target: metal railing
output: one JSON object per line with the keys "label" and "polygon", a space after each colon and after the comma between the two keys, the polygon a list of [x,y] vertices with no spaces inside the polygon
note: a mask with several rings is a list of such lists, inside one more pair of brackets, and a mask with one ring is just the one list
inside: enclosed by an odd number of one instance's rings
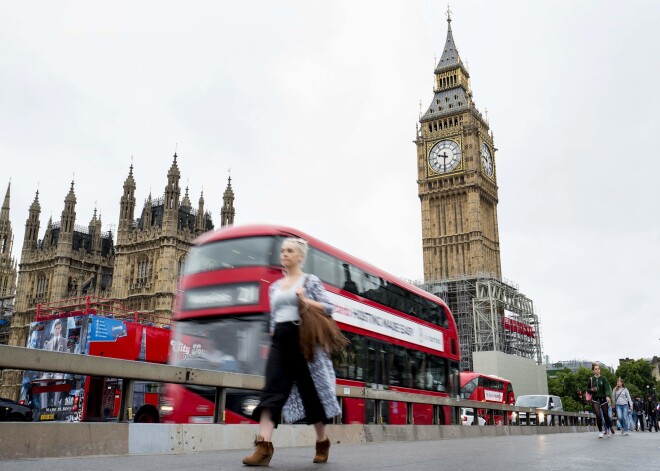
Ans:
{"label": "metal railing", "polygon": [[[133,391],[134,381],[148,381],[213,387],[216,391],[213,423],[224,423],[223,413],[225,409],[227,389],[261,390],[264,385],[264,377],[260,376],[141,362],[86,355],[48,351],[11,346],[0,345],[0,368],[77,374],[121,379],[123,383],[118,421],[125,422],[130,418],[129,410],[133,402]],[[452,424],[461,424],[460,409],[485,410],[491,424],[495,423],[496,416],[502,418],[503,425],[509,425],[509,412],[514,412],[518,418],[523,413],[527,418],[526,425],[550,425],[554,416],[554,425],[593,425],[593,414],[572,412],[549,411],[525,407],[426,395],[343,385],[337,385],[336,393],[340,400],[344,398],[357,398],[375,401],[375,411],[381,411],[381,404],[387,400],[407,403],[407,423],[412,424],[412,404],[428,404],[433,406],[435,417],[440,417],[440,407],[451,407]],[[537,418],[537,422],[543,422],[532,424],[531,416]],[[475,413],[474,426],[478,422]]]}

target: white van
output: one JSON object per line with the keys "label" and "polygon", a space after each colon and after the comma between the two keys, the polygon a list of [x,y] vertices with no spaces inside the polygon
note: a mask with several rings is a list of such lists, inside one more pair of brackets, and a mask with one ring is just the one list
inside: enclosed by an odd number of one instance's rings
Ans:
{"label": "white van", "polygon": [[[528,407],[548,411],[563,411],[563,407],[561,399],[559,396],[551,395],[524,395],[516,398],[515,406]],[[537,422],[536,413],[529,413],[530,424],[535,425],[538,423],[543,423],[545,418],[543,412],[540,412]],[[527,413],[520,413],[520,417],[518,418],[521,424],[527,424]]]}

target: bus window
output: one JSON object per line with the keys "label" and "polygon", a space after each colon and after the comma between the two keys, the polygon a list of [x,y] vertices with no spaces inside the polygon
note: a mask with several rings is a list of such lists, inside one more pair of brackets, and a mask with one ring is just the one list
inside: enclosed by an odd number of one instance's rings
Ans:
{"label": "bus window", "polygon": [[274,252],[274,237],[251,237],[240,239],[230,239],[192,247],[183,268],[183,275],[189,275],[209,271],[241,267],[270,265],[275,264],[279,265],[279,253],[276,258]]}
{"label": "bus window", "polygon": [[349,344],[341,351],[334,354],[332,359],[337,378],[359,381],[363,381],[364,350],[363,345],[364,338],[356,334],[349,332],[344,332],[344,334],[349,340]]}
{"label": "bus window", "polygon": [[362,272],[355,267],[347,263],[342,263],[341,266],[340,278],[338,286],[344,290],[361,296],[364,290],[362,284]]}
{"label": "bus window", "polygon": [[446,374],[447,371],[445,359],[427,355],[428,359],[427,372],[428,380],[426,385],[428,390],[439,391],[446,392],[447,380]]}
{"label": "bus window", "polygon": [[461,397],[463,399],[469,399],[475,388],[476,390],[478,378],[475,378],[469,382],[464,386],[462,387],[460,391]]}
{"label": "bus window", "polygon": [[335,286],[341,287],[341,279],[343,278],[340,274],[343,269],[340,260],[310,246],[305,265],[311,274],[312,273],[319,277],[322,281]]}
{"label": "bus window", "polygon": [[389,369],[389,373],[390,377],[389,384],[393,386],[407,386],[412,383],[411,376],[406,374],[407,368],[407,353],[405,347],[394,345],[392,346],[391,361],[391,365]]}

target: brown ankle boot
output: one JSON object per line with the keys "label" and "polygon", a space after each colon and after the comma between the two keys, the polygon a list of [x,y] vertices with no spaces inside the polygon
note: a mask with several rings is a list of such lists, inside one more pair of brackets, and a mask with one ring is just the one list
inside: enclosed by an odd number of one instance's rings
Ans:
{"label": "brown ankle boot", "polygon": [[246,456],[243,460],[243,464],[250,466],[268,466],[274,452],[274,448],[272,442],[266,442],[262,436],[256,436],[254,444],[256,448],[252,455]]}
{"label": "brown ankle boot", "polygon": [[329,439],[327,436],[324,440],[316,442],[316,453],[313,460],[313,463],[325,463],[328,461],[329,451],[331,444]]}

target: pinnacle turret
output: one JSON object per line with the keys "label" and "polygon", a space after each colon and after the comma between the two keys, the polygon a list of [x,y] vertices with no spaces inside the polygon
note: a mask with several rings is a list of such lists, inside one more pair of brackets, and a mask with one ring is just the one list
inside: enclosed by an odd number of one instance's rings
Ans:
{"label": "pinnacle turret", "polygon": [[136,202],[134,194],[135,194],[136,184],[133,175],[133,164],[130,164],[129,173],[123,185],[124,192],[120,200],[120,209],[119,230],[123,233],[131,229],[133,220]]}
{"label": "pinnacle turret", "polygon": [[[469,74],[462,62],[455,44],[451,24],[451,15],[448,11],[448,26],[445,46],[441,57],[434,71],[434,96],[426,112],[420,119],[420,123],[424,123],[464,112],[474,107],[469,82]],[[428,131],[437,130],[438,126],[446,127],[455,125],[453,121],[448,122],[434,122],[430,128],[427,126]]]}
{"label": "pinnacle turret", "polygon": [[185,189],[185,194],[183,199],[181,203],[181,207],[188,208],[192,208],[192,205],[189,196],[189,189],[187,185]]}
{"label": "pinnacle turret", "polygon": [[11,181],[10,181],[7,188],[6,193],[0,213],[0,221],[8,221],[9,219],[10,201],[10,195]]}
{"label": "pinnacle turret", "polygon": [[234,197],[234,193],[231,184],[231,176],[228,176],[228,182],[227,187],[223,195],[223,206],[221,212],[221,226],[232,225],[234,222],[234,218],[235,210],[233,205]]}
{"label": "pinnacle turret", "polygon": [[170,219],[175,219],[180,204],[179,200],[180,194],[179,182],[180,178],[180,172],[177,163],[177,153],[174,154],[173,162],[168,172],[168,182],[165,191],[165,211],[174,213],[170,215]]}
{"label": "pinnacle turret", "polygon": [[75,221],[76,217],[75,206],[77,201],[74,190],[74,181],[72,181],[70,189],[67,195],[64,200],[64,208],[62,212],[61,219],[61,229],[62,233],[72,234],[74,230]]}
{"label": "pinnacle turret", "polygon": [[0,268],[6,264],[6,257],[10,256],[13,240],[13,234],[9,215],[10,205],[10,192],[11,182],[9,182],[4,200],[0,214],[0,257],[5,257],[5,260],[0,260]]}
{"label": "pinnacle turret", "polygon": [[454,41],[451,25],[451,15],[448,11],[447,17],[448,27],[445,45],[442,56],[435,69],[435,73],[439,73],[450,68],[456,67],[458,66],[463,67],[463,65]]}
{"label": "pinnacle turret", "polygon": [[25,225],[24,239],[23,250],[31,250],[37,247],[38,234],[40,225],[39,217],[41,209],[39,201],[39,191],[37,190],[33,201],[29,209],[28,218]]}
{"label": "pinnacle turret", "polygon": [[129,173],[125,181],[123,186],[125,195],[126,194],[131,190],[135,191],[136,187],[135,181],[133,175],[133,164],[131,164],[129,169]]}
{"label": "pinnacle turret", "polygon": [[197,214],[196,221],[196,230],[199,232],[203,232],[205,229],[205,223],[206,215],[204,211],[204,203],[205,203],[203,195],[203,191],[202,191],[199,198]]}
{"label": "pinnacle turret", "polygon": [[35,196],[35,197],[29,209],[30,212],[36,211],[38,213],[40,212],[41,208],[40,209],[39,196],[39,192],[37,189]]}

